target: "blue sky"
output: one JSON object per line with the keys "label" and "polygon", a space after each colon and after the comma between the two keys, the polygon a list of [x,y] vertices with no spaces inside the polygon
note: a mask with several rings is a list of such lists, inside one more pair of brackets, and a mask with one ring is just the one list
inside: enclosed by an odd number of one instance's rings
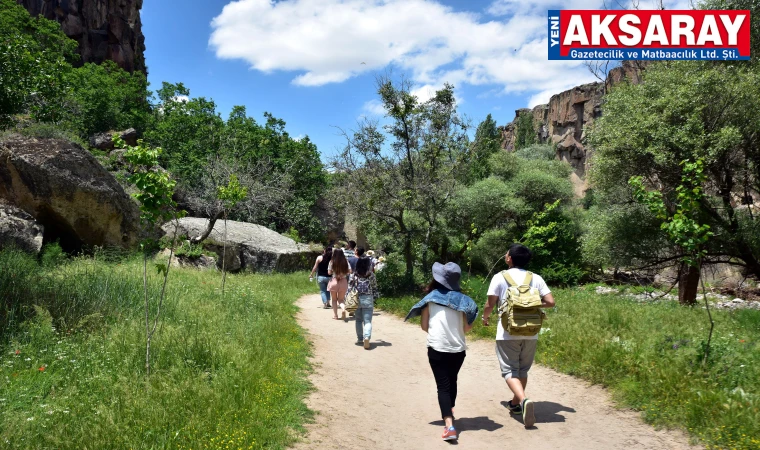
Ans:
{"label": "blue sky", "polygon": [[500,125],[513,120],[515,109],[547,101],[550,95],[595,78],[577,62],[548,61],[546,54],[546,11],[554,7],[585,9],[600,7],[601,0],[542,0],[526,3],[515,0],[235,0],[150,0],[143,3],[142,16],[149,80],[154,91],[165,81],[185,83],[193,96],[212,98],[225,119],[233,105],[245,105],[249,114],[260,121],[265,110],[286,121],[288,133],[296,137],[308,135],[317,145],[326,162],[343,143],[336,128],[352,129],[360,117],[378,115],[374,83],[376,75],[391,70],[396,74],[404,74],[416,83],[418,95],[423,98],[447,81],[455,85],[461,112],[469,116],[475,126],[490,113]]}

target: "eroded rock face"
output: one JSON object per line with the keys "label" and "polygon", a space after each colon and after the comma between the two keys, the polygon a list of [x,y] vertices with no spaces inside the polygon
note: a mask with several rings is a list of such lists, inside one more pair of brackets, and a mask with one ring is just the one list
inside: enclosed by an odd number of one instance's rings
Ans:
{"label": "eroded rock face", "polygon": [[32,216],[20,209],[1,200],[0,201],[0,249],[7,248],[15,248],[36,254],[40,252],[43,244],[43,227],[36,222]]}
{"label": "eroded rock face", "polygon": [[45,228],[45,241],[59,241],[65,251],[76,251],[85,246],[110,246],[128,248],[135,244],[139,235],[139,211],[137,205],[125,192],[113,176],[101,166],[91,154],[78,145],[65,140],[28,138],[17,135],[13,135],[0,142],[0,197],[30,214]]}
{"label": "eroded rock face", "polygon": [[568,162],[573,168],[572,180],[575,187],[576,195],[581,196],[587,187],[585,179],[592,150],[587,143],[584,128],[590,125],[603,114],[601,107],[604,94],[613,86],[627,80],[633,83],[641,83],[645,63],[636,61],[624,61],[622,65],[610,71],[605,82],[598,82],[581,85],[552,96],[548,104],[536,106],[532,109],[520,109],[516,111],[516,119],[511,123],[501,128],[502,138],[502,148],[508,151],[515,151],[517,119],[521,114],[531,114],[536,128],[536,140],[543,144],[551,144],[555,146],[558,159]]}
{"label": "eroded rock face", "polygon": [[58,21],[66,35],[78,41],[82,64],[90,62],[101,63],[106,60],[113,60],[121,67],[130,72],[139,71],[146,73],[144,54],[145,42],[141,27],[140,11],[144,0],[16,0],[34,16],[40,15],[48,19]]}
{"label": "eroded rock face", "polygon": [[[321,251],[311,249],[308,245],[298,243],[287,237],[260,225],[234,221],[227,221],[226,252],[224,248],[224,221],[218,220],[210,235],[203,243],[204,248],[217,254],[217,267],[222,269],[222,260],[225,265],[225,270],[234,271],[241,270],[266,273],[273,272],[287,272],[309,269]],[[207,227],[208,219],[187,217],[179,220],[178,234],[192,239],[202,234]],[[162,227],[167,236],[172,237],[175,231],[175,222],[169,222]]]}

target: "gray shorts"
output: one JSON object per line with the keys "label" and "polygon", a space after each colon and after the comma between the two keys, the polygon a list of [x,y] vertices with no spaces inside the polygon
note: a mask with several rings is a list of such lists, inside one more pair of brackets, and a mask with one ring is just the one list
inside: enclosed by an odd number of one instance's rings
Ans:
{"label": "gray shorts", "polygon": [[537,340],[533,339],[529,340],[496,340],[496,352],[503,378],[507,379],[512,378],[527,378],[529,370],[533,363],[536,351]]}

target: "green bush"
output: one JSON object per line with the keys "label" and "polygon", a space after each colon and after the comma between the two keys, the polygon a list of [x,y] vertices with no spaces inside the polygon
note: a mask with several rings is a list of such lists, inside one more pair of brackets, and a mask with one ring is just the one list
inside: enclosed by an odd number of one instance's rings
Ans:
{"label": "green bush", "polygon": [[376,274],[377,278],[378,288],[382,296],[393,296],[413,291],[415,287],[413,283],[406,279],[406,268],[404,260],[400,253],[394,253],[386,256],[385,267]]}
{"label": "green bush", "polygon": [[531,160],[544,160],[551,161],[556,160],[556,151],[554,146],[551,145],[535,144],[522,148],[515,151],[515,155],[521,158]]}
{"label": "green bush", "polygon": [[40,259],[42,266],[46,268],[51,268],[62,264],[66,260],[67,256],[59,244],[57,243],[48,244],[43,247]]}

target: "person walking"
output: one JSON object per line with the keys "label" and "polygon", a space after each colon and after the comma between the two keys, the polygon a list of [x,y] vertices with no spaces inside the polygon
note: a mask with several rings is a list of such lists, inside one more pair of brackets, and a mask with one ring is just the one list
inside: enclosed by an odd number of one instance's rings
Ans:
{"label": "person walking", "polygon": [[421,329],[427,332],[428,359],[436,382],[439,407],[444,423],[442,438],[446,441],[457,440],[458,435],[454,425],[453,409],[456,403],[458,374],[466,356],[466,346],[465,333],[471,330],[478,313],[478,307],[471,298],[461,293],[460,283],[461,269],[457,264],[451,262],[444,265],[436,262],[432,267],[433,280],[426,289],[427,295],[411,309],[405,320],[421,315]]}
{"label": "person walking", "polygon": [[[504,257],[509,269],[493,277],[487,293],[487,302],[484,308],[482,320],[484,326],[489,326],[490,316],[495,306],[499,304],[499,311],[507,310],[498,321],[496,335],[496,352],[502,375],[514,396],[507,405],[513,415],[522,415],[524,425],[527,429],[535,424],[534,404],[525,394],[528,378],[528,373],[534,361],[541,319],[527,331],[519,329],[529,320],[514,325],[507,319],[509,330],[504,327],[505,318],[510,314],[507,308],[502,308],[508,300],[507,294],[516,296],[533,295],[535,299],[535,311],[540,312],[539,308],[550,308],[555,306],[555,300],[544,280],[538,274],[533,274],[525,269],[532,256],[528,248],[520,244],[513,244]],[[542,313],[538,316],[543,317]]]}
{"label": "person walking", "polygon": [[323,254],[317,257],[309,277],[311,282],[316,271],[317,275],[317,280],[320,290],[321,297],[323,304],[323,308],[328,309],[330,308],[330,293],[327,287],[331,278],[328,272],[328,268],[332,257],[333,248],[330,245],[323,250]]}
{"label": "person walking", "polygon": [[366,257],[360,257],[356,264],[356,269],[351,277],[351,284],[350,288],[356,290],[359,298],[359,304],[355,313],[356,321],[357,345],[363,345],[364,349],[369,349],[372,329],[372,320],[374,307],[374,303],[380,295],[377,286],[376,278],[371,266],[371,259]]}
{"label": "person walking", "polygon": [[332,307],[334,314],[334,319],[339,319],[337,310],[339,306],[342,312],[342,320],[346,320],[345,298],[348,286],[348,277],[350,273],[350,267],[341,249],[334,249],[328,268],[328,274],[332,277],[329,282],[327,288],[330,292],[332,301]]}
{"label": "person walking", "polygon": [[347,248],[343,250],[344,254],[345,255],[347,259],[353,257],[357,256],[356,251],[357,244],[354,240],[349,240],[347,244]]}

